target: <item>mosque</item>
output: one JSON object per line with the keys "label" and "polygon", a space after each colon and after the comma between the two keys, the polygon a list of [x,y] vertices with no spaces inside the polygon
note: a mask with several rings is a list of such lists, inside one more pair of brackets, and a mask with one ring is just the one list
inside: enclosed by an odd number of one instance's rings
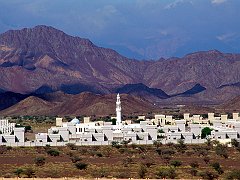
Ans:
{"label": "mosque", "polygon": [[183,119],[173,119],[173,116],[157,114],[153,119],[146,119],[145,116],[139,116],[138,119],[141,119],[140,123],[134,123],[130,120],[126,120],[122,121],[121,110],[121,102],[120,95],[117,93],[116,104],[116,123],[100,121],[91,122],[90,117],[84,117],[82,124],[76,117],[69,122],[63,122],[63,118],[56,118],[56,126],[49,128],[48,132],[35,134],[35,141],[25,141],[24,135],[24,128],[16,128],[14,123],[9,123],[8,120],[0,120],[0,145],[17,146],[43,146],[47,145],[56,146],[63,146],[69,143],[73,143],[77,145],[109,145],[115,142],[122,143],[145,144],[152,144],[156,141],[160,141],[163,143],[170,143],[168,142],[176,143],[180,139],[184,140],[187,143],[204,143],[207,138],[201,138],[202,129],[208,127],[213,131],[206,137],[212,139],[216,139],[221,142],[229,142],[233,139],[240,140],[240,120],[239,113],[233,113],[233,119],[228,119],[228,116],[224,114],[219,117],[215,117],[213,113],[208,113],[208,118],[204,118],[199,115],[190,116],[190,114],[185,113]]}

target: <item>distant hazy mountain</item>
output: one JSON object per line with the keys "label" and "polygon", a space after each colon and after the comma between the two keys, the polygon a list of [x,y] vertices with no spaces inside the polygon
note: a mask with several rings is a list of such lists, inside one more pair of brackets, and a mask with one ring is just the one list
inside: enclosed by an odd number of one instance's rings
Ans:
{"label": "distant hazy mountain", "polygon": [[[141,61],[125,58],[113,50],[104,48],[98,47],[88,40],[77,37],[70,36],[59,30],[46,26],[37,26],[34,28],[27,28],[20,30],[10,30],[0,35],[0,89],[17,93],[29,94],[33,92],[39,94],[54,92],[59,90],[70,94],[77,94],[83,92],[88,91],[98,94],[106,94],[113,93],[117,89],[122,92],[141,96],[151,97],[151,100],[159,100],[167,98],[166,102],[176,101],[183,102],[190,100],[192,102],[201,102],[220,103],[230,99],[240,94],[240,86],[233,86],[240,81],[240,54],[225,54],[215,50],[204,52],[198,52],[179,58],[161,59],[157,61]],[[176,97],[171,95],[181,94],[188,97]],[[139,84],[137,85],[128,85],[126,84]]]}

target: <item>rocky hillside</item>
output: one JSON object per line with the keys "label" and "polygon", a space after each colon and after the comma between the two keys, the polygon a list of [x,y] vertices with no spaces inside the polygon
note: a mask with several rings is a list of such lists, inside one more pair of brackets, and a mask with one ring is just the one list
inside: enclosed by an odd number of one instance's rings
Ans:
{"label": "rocky hillside", "polygon": [[[73,95],[65,94],[61,92],[54,92],[56,93],[46,94],[38,97],[34,96],[30,96],[16,104],[0,112],[0,116],[19,115],[52,115],[50,116],[59,115],[91,115],[104,116],[111,115],[115,116],[115,108],[116,94],[102,95],[98,95],[90,93],[82,93],[77,95]],[[157,109],[150,102],[146,101],[134,96],[125,94],[121,95],[122,105],[122,110],[123,114],[140,113],[138,114],[150,112]]]}
{"label": "rocky hillside", "polygon": [[[104,48],[98,47],[88,40],[77,37],[70,36],[59,30],[46,26],[37,26],[33,28],[27,28],[20,30],[10,30],[0,35],[0,77],[1,75],[0,87],[1,91],[8,91],[26,94],[34,92],[40,94],[58,91],[62,91],[66,93],[75,94],[87,91],[99,94],[107,94],[116,92],[116,89],[120,88],[127,84],[136,84],[141,83],[149,87],[139,94],[167,103],[199,102],[208,103],[221,103],[234,97],[240,94],[240,63],[240,54],[225,54],[215,50],[204,52],[198,52],[187,55],[181,58],[160,59],[157,61],[141,61],[125,58],[113,50]],[[135,95],[140,93],[138,92],[129,91]],[[124,92],[127,90],[120,89]]]}

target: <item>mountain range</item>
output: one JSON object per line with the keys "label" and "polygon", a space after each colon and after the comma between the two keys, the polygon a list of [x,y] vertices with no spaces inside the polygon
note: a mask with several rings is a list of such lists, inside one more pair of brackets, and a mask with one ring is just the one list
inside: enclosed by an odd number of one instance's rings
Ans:
{"label": "mountain range", "polygon": [[[1,78],[0,85],[0,109],[4,109],[31,97],[37,98],[44,101],[41,97],[42,95],[61,92],[72,96],[87,92],[97,95],[103,96],[118,93],[128,94],[133,98],[140,98],[151,104],[187,104],[191,103],[198,104],[220,104],[233,98],[240,94],[240,54],[222,53],[216,50],[207,51],[192,53],[180,58],[175,57],[167,59],[161,58],[155,61],[141,61],[125,57],[119,54],[114,50],[96,46],[90,40],[68,35],[61,31],[49,26],[40,25],[33,28],[26,28],[19,30],[10,30],[0,35],[0,74]],[[34,99],[30,99],[32,103]]]}
{"label": "mountain range", "polygon": [[[116,95],[114,94],[102,95],[85,92],[75,95],[66,94],[61,92],[54,92],[56,93],[45,94],[40,97],[34,96],[30,96],[26,98],[18,103],[8,108],[1,111],[1,115],[5,116],[14,115],[40,115],[45,116],[50,115],[48,116],[67,115],[85,115],[91,116],[95,115],[100,116],[110,115],[115,116],[115,106],[114,106],[116,99]],[[138,114],[150,112],[155,110],[156,112],[156,107],[151,103],[140,98],[125,94],[121,96],[122,102],[122,110],[123,114],[131,114],[138,113]]]}

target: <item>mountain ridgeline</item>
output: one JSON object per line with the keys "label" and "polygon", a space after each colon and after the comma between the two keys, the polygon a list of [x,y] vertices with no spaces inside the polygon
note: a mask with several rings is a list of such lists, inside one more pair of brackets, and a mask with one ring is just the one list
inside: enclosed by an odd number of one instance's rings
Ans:
{"label": "mountain ridgeline", "polygon": [[[40,25],[33,28],[25,28],[21,30],[10,30],[0,35],[0,94],[8,92],[17,93],[27,97],[31,96],[38,97],[47,93],[54,93],[60,91],[67,94],[76,95],[80,93],[87,92],[103,95],[117,93],[122,93],[141,98],[151,102],[175,103],[180,104],[189,102],[194,103],[209,104],[219,104],[238,96],[240,93],[240,55],[222,53],[216,50],[206,51],[189,54],[181,58],[160,59],[155,61],[141,61],[124,57],[113,50],[96,46],[90,40],[68,35],[63,32],[52,27]],[[14,104],[9,102],[1,107],[8,107]],[[16,104],[22,97],[13,99]],[[4,104],[3,98],[0,102]]]}

